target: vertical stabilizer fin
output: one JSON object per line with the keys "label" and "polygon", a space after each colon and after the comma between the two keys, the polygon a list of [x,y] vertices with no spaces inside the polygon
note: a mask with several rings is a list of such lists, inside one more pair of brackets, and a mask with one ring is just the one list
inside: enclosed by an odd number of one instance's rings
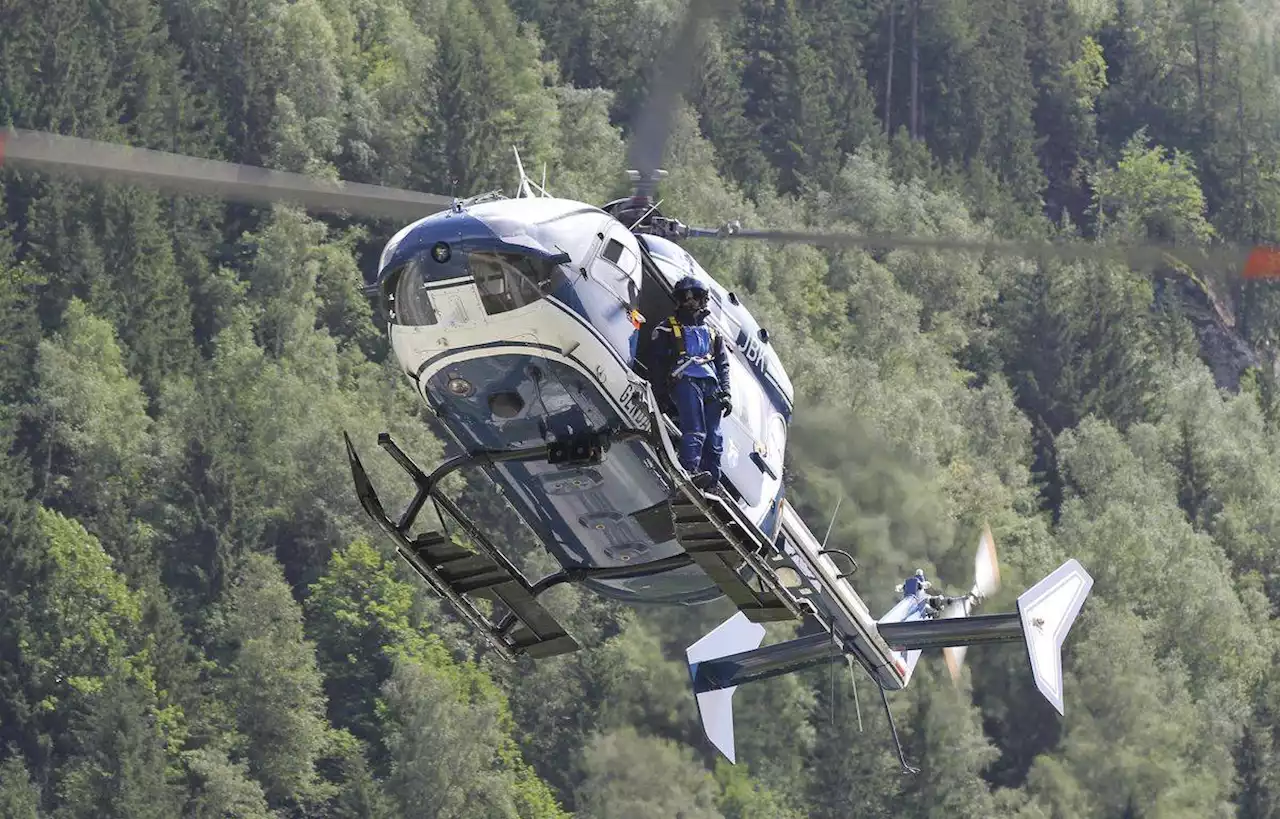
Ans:
{"label": "vertical stabilizer fin", "polygon": [[[696,679],[698,663],[736,654],[758,648],[766,634],[763,625],[752,622],[740,611],[685,650],[691,678]],[[732,698],[737,686],[696,693],[697,708],[707,737],[725,756],[730,762],[735,762]]]}
{"label": "vertical stabilizer fin", "polygon": [[1061,648],[1069,631],[1092,587],[1094,580],[1077,560],[1071,559],[1019,596],[1017,608],[1035,682],[1038,688],[1060,714],[1064,714]]}

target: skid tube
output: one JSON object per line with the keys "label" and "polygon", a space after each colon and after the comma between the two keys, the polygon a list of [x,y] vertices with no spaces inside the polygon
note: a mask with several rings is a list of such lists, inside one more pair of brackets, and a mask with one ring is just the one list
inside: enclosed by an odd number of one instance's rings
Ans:
{"label": "skid tube", "polygon": [[[688,555],[679,555],[642,565],[627,567],[576,567],[553,573],[531,584],[513,563],[485,536],[481,528],[439,489],[443,480],[452,473],[469,466],[491,466],[500,462],[598,457],[610,439],[608,435],[574,451],[574,442],[549,444],[515,450],[485,451],[451,457],[427,475],[385,432],[378,435],[378,443],[414,481],[417,491],[397,521],[386,512],[348,434],[343,432],[356,492],[363,509],[393,541],[398,555],[469,624],[484,635],[495,652],[512,663],[521,655],[539,658],[570,652],[581,647],[536,599],[543,592],[559,584],[594,578],[608,579],[639,577],[679,568],[693,561]],[[476,553],[455,545],[435,531],[414,538],[413,525],[428,499],[458,524],[476,546]],[[508,609],[496,624],[466,594],[488,595]],[[613,441],[648,436],[635,430],[625,430],[610,436]]]}

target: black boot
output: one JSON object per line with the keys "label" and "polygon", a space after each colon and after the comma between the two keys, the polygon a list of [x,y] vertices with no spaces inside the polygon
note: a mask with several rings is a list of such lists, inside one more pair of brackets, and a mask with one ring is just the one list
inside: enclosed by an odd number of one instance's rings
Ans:
{"label": "black boot", "polygon": [[713,487],[715,482],[710,472],[705,471],[701,471],[691,475],[691,481],[696,487],[704,492]]}

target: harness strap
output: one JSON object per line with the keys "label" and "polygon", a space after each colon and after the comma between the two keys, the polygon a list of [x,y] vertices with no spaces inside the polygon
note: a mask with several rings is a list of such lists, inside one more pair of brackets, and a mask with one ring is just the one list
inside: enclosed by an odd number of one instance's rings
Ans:
{"label": "harness strap", "polygon": [[687,368],[696,363],[707,364],[715,359],[714,346],[717,339],[717,334],[714,328],[707,327],[711,350],[704,356],[688,356],[686,342],[681,325],[674,316],[670,316],[667,321],[673,333],[677,347],[677,358],[678,366],[674,368],[671,374],[673,378],[679,378]]}

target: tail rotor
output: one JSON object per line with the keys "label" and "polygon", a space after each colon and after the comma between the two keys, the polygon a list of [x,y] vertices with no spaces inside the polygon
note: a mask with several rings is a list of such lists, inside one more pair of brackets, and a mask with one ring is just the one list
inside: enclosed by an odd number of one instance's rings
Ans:
{"label": "tail rotor", "polygon": [[[985,525],[975,554],[973,586],[967,595],[953,599],[943,608],[939,619],[965,617],[986,599],[998,591],[1000,584],[1000,575],[995,543],[989,525]],[[944,660],[953,682],[958,681],[966,653],[967,646],[950,646],[942,649]]]}

